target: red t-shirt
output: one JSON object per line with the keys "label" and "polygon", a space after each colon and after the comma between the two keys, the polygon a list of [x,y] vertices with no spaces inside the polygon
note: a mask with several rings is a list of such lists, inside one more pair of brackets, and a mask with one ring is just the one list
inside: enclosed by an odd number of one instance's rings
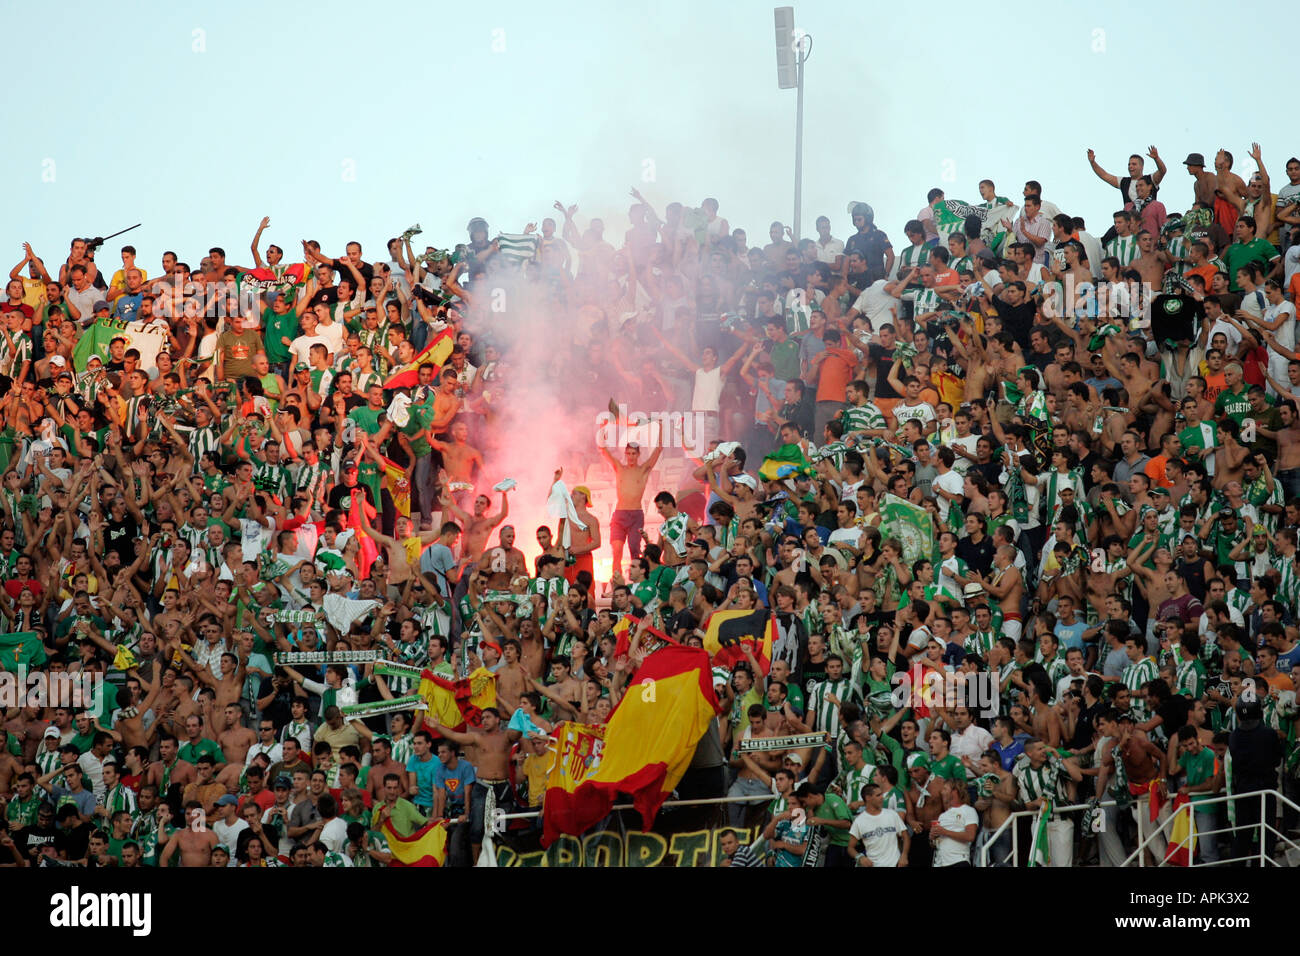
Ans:
{"label": "red t-shirt", "polygon": [[13,600],[17,602],[21,593],[24,588],[29,588],[39,604],[43,594],[43,585],[35,579],[22,580],[14,579],[5,582],[4,587]]}

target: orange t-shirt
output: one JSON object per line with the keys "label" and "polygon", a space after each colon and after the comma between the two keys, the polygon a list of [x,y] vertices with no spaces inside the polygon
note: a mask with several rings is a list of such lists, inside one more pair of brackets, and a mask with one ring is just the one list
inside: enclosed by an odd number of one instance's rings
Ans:
{"label": "orange t-shirt", "polygon": [[1200,275],[1204,280],[1206,293],[1211,295],[1212,281],[1217,269],[1212,263],[1208,263],[1202,266],[1190,269],[1185,273],[1188,275]]}
{"label": "orange t-shirt", "polygon": [[1204,376],[1206,380],[1207,384],[1205,395],[1206,400],[1212,403],[1216,400],[1219,393],[1227,388],[1225,374],[1221,371],[1215,375],[1207,374]]}
{"label": "orange t-shirt", "polygon": [[840,347],[826,347],[826,357],[820,364],[815,401],[845,402],[845,390],[848,383],[853,380],[853,373],[856,366],[853,354],[850,350]]}
{"label": "orange t-shirt", "polygon": [[1169,459],[1164,455],[1160,455],[1151,459],[1144,468],[1145,474],[1156,484],[1164,488],[1169,488],[1173,487],[1173,482],[1166,477],[1166,466]]}

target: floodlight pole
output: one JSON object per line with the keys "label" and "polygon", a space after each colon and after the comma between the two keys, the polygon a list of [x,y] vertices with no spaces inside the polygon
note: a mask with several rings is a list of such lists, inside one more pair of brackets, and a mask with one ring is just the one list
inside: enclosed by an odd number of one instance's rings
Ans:
{"label": "floodlight pole", "polygon": [[795,42],[797,90],[796,137],[793,236],[793,242],[797,245],[801,237],[801,204],[802,182],[804,76],[804,64],[810,54],[812,46],[812,37],[804,32]]}

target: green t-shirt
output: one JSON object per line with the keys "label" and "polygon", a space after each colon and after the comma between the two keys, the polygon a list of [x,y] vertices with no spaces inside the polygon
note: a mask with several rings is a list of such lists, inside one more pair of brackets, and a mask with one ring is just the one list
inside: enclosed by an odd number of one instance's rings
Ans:
{"label": "green t-shirt", "polygon": [[226,759],[219,746],[216,742],[206,738],[201,738],[197,745],[187,742],[179,748],[178,753],[179,759],[192,764],[196,763],[199,757],[205,754],[210,754],[217,763],[225,763]]}
{"label": "green t-shirt", "polygon": [[[824,819],[852,821],[854,815],[843,798],[833,793],[827,792],[824,796],[824,803],[820,806],[814,815]],[[848,829],[827,828],[829,839],[829,845],[845,847],[849,845],[850,834]]]}
{"label": "green t-shirt", "polygon": [[[427,822],[427,818],[418,811],[413,803],[403,798],[399,798],[393,806],[389,818],[395,830],[403,836],[410,836]],[[374,808],[372,815],[372,827],[378,831],[381,826],[381,809],[383,803]]]}
{"label": "green t-shirt", "polygon": [[1258,237],[1247,243],[1234,242],[1224,250],[1222,258],[1227,268],[1229,283],[1229,291],[1240,293],[1241,289],[1236,280],[1237,269],[1251,261],[1255,261],[1266,267],[1270,261],[1278,257],[1277,249],[1265,239]]}
{"label": "green t-shirt", "polygon": [[384,409],[375,410],[365,406],[359,406],[351,410],[348,414],[348,418],[356,422],[358,426],[368,434],[373,436],[380,431],[379,416],[384,413]]}
{"label": "green t-shirt", "polygon": [[959,758],[952,754],[948,754],[942,760],[931,762],[931,770],[934,775],[946,780],[953,780],[965,782],[967,778],[966,770]]}
{"label": "green t-shirt", "polygon": [[[1186,772],[1185,785],[1191,786],[1203,783],[1211,779],[1214,775],[1217,760],[1215,754],[1211,748],[1203,746],[1198,754],[1192,755],[1185,752],[1180,753],[1179,762],[1180,767]],[[1215,795],[1207,792],[1189,794],[1193,803],[1210,799]]]}
{"label": "green t-shirt", "polygon": [[1215,399],[1215,414],[1225,413],[1239,425],[1252,413],[1251,404],[1247,394],[1248,387],[1242,382],[1239,392],[1233,392],[1224,388]]}
{"label": "green t-shirt", "polygon": [[263,323],[266,330],[265,343],[265,350],[268,360],[272,363],[280,363],[289,362],[291,355],[288,346],[281,341],[283,337],[294,340],[300,333],[299,319],[293,308],[281,316],[270,308],[265,308],[262,315]]}
{"label": "green t-shirt", "polygon": [[427,456],[431,451],[431,447],[428,442],[427,429],[434,419],[432,400],[423,405],[412,405],[408,407],[409,417],[408,424],[400,429],[403,434],[407,435],[413,452],[416,458]]}

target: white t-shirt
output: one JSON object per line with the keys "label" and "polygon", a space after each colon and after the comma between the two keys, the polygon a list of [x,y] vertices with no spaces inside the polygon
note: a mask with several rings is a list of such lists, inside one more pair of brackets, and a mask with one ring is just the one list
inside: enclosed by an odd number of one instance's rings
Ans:
{"label": "white t-shirt", "polygon": [[823,246],[820,239],[814,240],[817,245],[817,257],[818,261],[830,264],[833,264],[838,256],[842,255],[844,250],[844,242],[831,236]]}
{"label": "white t-shirt", "polygon": [[328,325],[322,324],[318,325],[316,335],[326,343],[331,356],[344,352],[346,336],[346,330],[342,322],[337,319]]}
{"label": "white t-shirt", "polygon": [[924,435],[926,423],[937,420],[934,409],[928,402],[920,402],[916,405],[908,405],[901,402],[894,407],[893,413],[900,435],[902,430],[904,423],[910,420],[916,420],[922,427],[922,432]]}
{"label": "white t-shirt", "polygon": [[230,855],[228,866],[237,866],[235,855],[240,834],[245,830],[249,829],[249,825],[246,820],[237,817],[234,823],[227,823],[223,821],[218,821],[211,826],[221,844],[228,848]]}
{"label": "white t-shirt", "polygon": [[[964,488],[964,478],[954,468],[943,474],[935,476],[931,483],[932,489],[938,488],[949,494],[962,495]],[[937,494],[935,494],[940,517],[946,521],[952,503],[947,499]]]}
{"label": "white t-shirt", "polygon": [[899,299],[884,291],[888,281],[881,278],[869,286],[857,297],[852,307],[870,320],[873,330],[878,329],[880,324],[893,321],[895,311],[900,303]]}
{"label": "white t-shirt", "polygon": [[691,407],[693,411],[719,412],[719,402],[723,384],[720,367],[716,367],[711,370],[697,369],[695,375],[695,384]]}
{"label": "white t-shirt", "polygon": [[[974,456],[980,435],[971,434],[964,437],[956,436],[950,438],[944,443],[950,447],[960,447]],[[953,467],[958,473],[964,476],[971,465],[970,461],[959,455],[955,458]]]}
{"label": "white t-shirt", "polygon": [[330,340],[317,334],[312,336],[300,335],[294,339],[288,348],[293,356],[293,366],[302,363],[311,366],[310,355],[310,347],[315,344],[323,344],[327,350],[332,351]]}
{"label": "white t-shirt", "polygon": [[852,527],[845,529],[837,529],[831,532],[827,542],[828,546],[835,546],[841,543],[853,548],[859,547],[862,532],[861,528]]}
{"label": "white t-shirt", "polygon": [[333,852],[342,853],[343,848],[347,841],[347,824],[342,818],[337,816],[325,824],[321,830],[319,838],[320,842]]}
{"label": "white t-shirt", "polygon": [[865,853],[873,866],[896,867],[901,857],[897,835],[906,831],[906,825],[896,811],[883,807],[880,813],[873,815],[864,810],[855,818],[849,832],[860,841],[861,851]]}
{"label": "white t-shirt", "polygon": [[[972,843],[961,842],[941,835],[936,842],[932,866],[937,867],[950,866],[957,863],[969,862]],[[974,824],[978,826],[979,820],[977,812],[968,803],[945,810],[938,818],[939,825],[944,829],[956,832],[964,830],[968,825]]]}

